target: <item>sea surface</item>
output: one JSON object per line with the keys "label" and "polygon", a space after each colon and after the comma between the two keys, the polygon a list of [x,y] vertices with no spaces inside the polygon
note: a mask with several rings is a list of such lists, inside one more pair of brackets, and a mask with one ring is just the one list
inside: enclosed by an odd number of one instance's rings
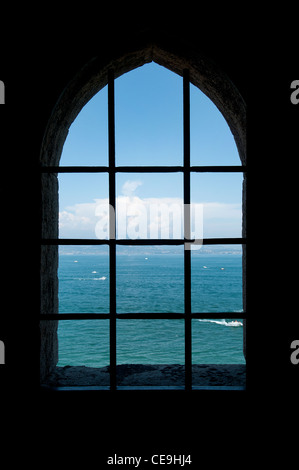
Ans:
{"label": "sea surface", "polygon": [[[192,287],[191,306],[192,312],[240,312],[239,325],[229,318],[217,319],[192,319],[192,363],[229,364],[244,364],[243,347],[242,292],[242,257],[240,253],[202,253],[194,251],[191,260],[192,267],[191,282]],[[183,252],[167,250],[162,253],[151,253],[136,251],[133,246],[131,251],[117,254],[116,280],[117,284],[116,304],[118,313],[148,313],[163,312],[184,313],[184,265]],[[71,250],[59,256],[59,313],[109,313],[109,265],[108,250],[86,254]],[[184,364],[184,320],[140,320],[117,319],[117,363],[143,364]],[[109,320],[84,320],[64,320],[59,322],[58,334],[59,346],[59,366],[72,365],[83,365],[93,367],[109,366]]]}

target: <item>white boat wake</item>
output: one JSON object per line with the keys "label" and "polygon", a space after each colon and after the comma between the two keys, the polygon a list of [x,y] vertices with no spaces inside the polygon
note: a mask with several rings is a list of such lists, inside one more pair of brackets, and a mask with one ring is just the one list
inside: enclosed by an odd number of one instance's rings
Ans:
{"label": "white boat wake", "polygon": [[243,323],[239,321],[235,320],[228,322],[223,319],[224,320],[210,320],[200,319],[197,321],[206,322],[215,323],[223,326],[236,327],[243,326]]}

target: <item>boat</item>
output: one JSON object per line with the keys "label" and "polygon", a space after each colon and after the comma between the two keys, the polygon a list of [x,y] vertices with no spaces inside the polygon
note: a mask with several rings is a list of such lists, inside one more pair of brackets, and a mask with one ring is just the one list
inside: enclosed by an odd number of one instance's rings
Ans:
{"label": "boat", "polygon": [[227,324],[230,326],[236,327],[241,326],[243,326],[243,323],[239,321],[235,320],[232,321]]}

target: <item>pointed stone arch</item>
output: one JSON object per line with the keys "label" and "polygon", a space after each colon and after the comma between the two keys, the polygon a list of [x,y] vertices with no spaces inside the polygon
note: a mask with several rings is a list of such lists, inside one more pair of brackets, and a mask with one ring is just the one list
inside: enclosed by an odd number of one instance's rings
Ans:
{"label": "pointed stone arch", "polygon": [[[153,61],[182,76],[183,70],[188,68],[191,83],[195,85],[213,101],[226,120],[235,139],[242,165],[246,165],[246,105],[240,93],[227,75],[215,63],[205,56],[193,45],[177,39],[148,33],[137,37],[133,40],[120,40],[118,46],[104,50],[82,67],[61,93],[49,119],[42,142],[40,157],[40,163],[42,167],[59,165],[61,154],[70,126],[86,103],[107,84],[109,69],[113,69],[116,78],[140,66]],[[58,258],[58,251],[57,246],[42,246],[41,253],[41,313],[58,313],[58,282],[57,278]],[[42,176],[41,201],[41,238],[58,238],[58,183],[56,174],[46,174]],[[40,347],[41,381],[45,378],[57,364],[58,358],[57,330],[58,322],[54,321],[45,321],[40,323]],[[243,237],[246,237],[245,211],[246,205],[246,179],[244,176],[243,195]],[[246,254],[244,249],[243,260],[243,304],[246,312],[246,294],[245,290],[246,282],[245,276]]]}

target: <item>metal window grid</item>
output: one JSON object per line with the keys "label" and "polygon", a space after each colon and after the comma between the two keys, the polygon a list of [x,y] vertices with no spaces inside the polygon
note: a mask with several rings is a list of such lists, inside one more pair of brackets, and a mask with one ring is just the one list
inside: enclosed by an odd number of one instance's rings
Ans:
{"label": "metal window grid", "polygon": [[[192,319],[240,318],[247,319],[247,312],[219,312],[215,313],[203,312],[191,313],[191,250],[186,249],[186,245],[195,241],[190,238],[191,227],[190,218],[190,175],[194,172],[235,172],[244,173],[248,170],[244,165],[226,166],[190,166],[190,87],[189,70],[185,69],[183,73],[183,134],[184,138],[183,155],[183,166],[115,166],[115,113],[114,70],[108,70],[108,146],[109,166],[53,166],[41,167],[41,173],[109,173],[109,205],[113,209],[109,215],[109,239],[41,239],[41,245],[109,245],[110,289],[110,312],[98,314],[92,313],[69,313],[65,314],[57,313],[49,313],[40,315],[40,320],[77,320],[88,319],[92,320],[109,319],[110,323],[110,385],[109,390],[123,389],[125,387],[117,387],[116,372],[117,361],[116,356],[116,319],[123,319],[183,319],[185,324],[185,385],[184,390],[198,389],[202,387],[192,387]],[[184,245],[184,313],[117,313],[116,308],[116,245],[130,245],[134,246],[151,245]],[[179,172],[183,173],[184,203],[184,239],[115,239],[115,208],[116,196],[115,177],[117,172],[144,173],[168,173]],[[232,244],[246,245],[246,238],[210,238],[201,240],[203,245]],[[170,387],[172,389],[182,389],[182,387]],[[165,389],[169,389],[169,387],[159,387]],[[147,389],[152,387],[142,387]]]}

